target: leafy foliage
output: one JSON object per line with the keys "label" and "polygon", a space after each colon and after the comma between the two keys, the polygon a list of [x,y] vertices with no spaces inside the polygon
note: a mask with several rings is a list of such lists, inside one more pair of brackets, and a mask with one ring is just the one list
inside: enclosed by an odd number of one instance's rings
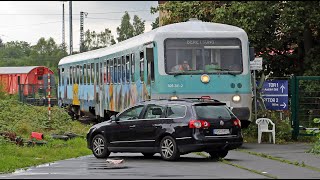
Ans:
{"label": "leafy foliage", "polygon": [[320,45],[319,36],[320,23],[319,2],[315,1],[243,1],[239,2],[235,1],[168,1],[158,7],[151,9],[152,14],[160,10],[167,15],[161,19],[164,25],[179,22],[184,22],[191,18],[197,18],[203,21],[230,24],[244,29],[248,34],[251,46],[255,47],[258,56],[263,57],[264,61],[264,69],[260,73],[277,77],[288,76],[292,74],[299,75],[304,75],[312,62],[312,66],[316,63],[315,70],[320,71],[316,56]]}
{"label": "leafy foliage", "polygon": [[52,38],[47,39],[43,38],[40,38],[36,45],[32,46],[28,43],[23,41],[13,41],[5,43],[4,46],[0,47],[0,66],[44,66],[48,67],[52,70],[57,74],[57,65],[61,58],[67,56],[66,47],[58,46]]}
{"label": "leafy foliage", "polygon": [[122,18],[121,23],[119,27],[117,27],[117,33],[119,37],[117,38],[118,42],[120,42],[128,39],[138,35],[144,33],[145,27],[145,20],[143,20],[136,15],[134,16],[133,20],[133,24],[130,23],[130,16],[127,10]]}
{"label": "leafy foliage", "polygon": [[116,43],[113,36],[111,32],[112,31],[107,28],[105,30],[99,33],[97,33],[94,31],[90,31],[89,29],[85,32],[84,39],[84,45],[82,51],[83,52],[100,48],[107,47]]}
{"label": "leafy foliage", "polygon": [[134,31],[133,25],[130,22],[130,16],[128,12],[126,11],[124,16],[122,18],[121,22],[120,27],[117,27],[117,33],[119,37],[117,38],[118,42],[120,42],[130,38],[133,37]]}

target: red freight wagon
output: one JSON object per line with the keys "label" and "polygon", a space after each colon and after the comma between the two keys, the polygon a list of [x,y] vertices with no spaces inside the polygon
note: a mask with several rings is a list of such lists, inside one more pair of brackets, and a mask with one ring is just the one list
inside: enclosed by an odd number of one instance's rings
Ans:
{"label": "red freight wagon", "polygon": [[33,89],[35,88],[30,85],[37,85],[37,87],[43,86],[44,82],[44,80],[43,76],[45,76],[49,74],[47,73],[53,74],[53,71],[46,67],[42,66],[24,66],[20,67],[0,67],[0,82],[2,85],[5,91],[10,94],[15,94],[19,92],[19,87],[18,83],[31,86],[24,86],[23,93],[26,96],[35,91],[37,91],[37,89]]}

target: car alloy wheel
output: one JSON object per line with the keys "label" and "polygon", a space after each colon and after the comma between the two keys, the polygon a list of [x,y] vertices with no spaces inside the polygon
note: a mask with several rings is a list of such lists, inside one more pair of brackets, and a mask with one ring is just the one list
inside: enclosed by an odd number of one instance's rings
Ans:
{"label": "car alloy wheel", "polygon": [[92,151],[95,157],[100,158],[104,158],[109,156],[110,154],[110,153],[107,148],[106,145],[106,141],[104,137],[100,134],[96,135],[92,140]]}
{"label": "car alloy wheel", "polygon": [[170,136],[166,136],[161,140],[160,147],[160,151],[161,157],[165,160],[174,160],[178,159],[180,155],[178,150],[177,147],[175,140]]}

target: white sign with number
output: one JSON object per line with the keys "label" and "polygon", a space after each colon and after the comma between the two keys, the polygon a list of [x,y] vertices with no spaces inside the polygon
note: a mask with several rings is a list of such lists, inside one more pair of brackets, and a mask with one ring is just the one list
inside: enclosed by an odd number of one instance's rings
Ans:
{"label": "white sign with number", "polygon": [[262,70],[262,58],[256,58],[252,61],[250,61],[250,69],[253,70]]}

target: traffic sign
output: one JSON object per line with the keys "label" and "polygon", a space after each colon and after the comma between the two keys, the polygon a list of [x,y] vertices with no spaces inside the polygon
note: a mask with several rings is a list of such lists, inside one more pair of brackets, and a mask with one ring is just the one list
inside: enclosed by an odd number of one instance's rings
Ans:
{"label": "traffic sign", "polygon": [[266,109],[273,110],[287,110],[288,108],[288,96],[273,96],[275,95],[271,96],[265,95],[263,97],[265,103]]}
{"label": "traffic sign", "polygon": [[263,87],[261,92],[267,109],[272,110],[288,110],[288,81],[286,80],[268,80],[264,82]]}
{"label": "traffic sign", "polygon": [[284,94],[288,95],[288,81],[286,80],[268,80],[263,83],[262,93],[265,94],[280,94],[278,95]]}
{"label": "traffic sign", "polygon": [[250,69],[253,70],[262,70],[262,58],[256,58],[252,61],[250,61]]}

